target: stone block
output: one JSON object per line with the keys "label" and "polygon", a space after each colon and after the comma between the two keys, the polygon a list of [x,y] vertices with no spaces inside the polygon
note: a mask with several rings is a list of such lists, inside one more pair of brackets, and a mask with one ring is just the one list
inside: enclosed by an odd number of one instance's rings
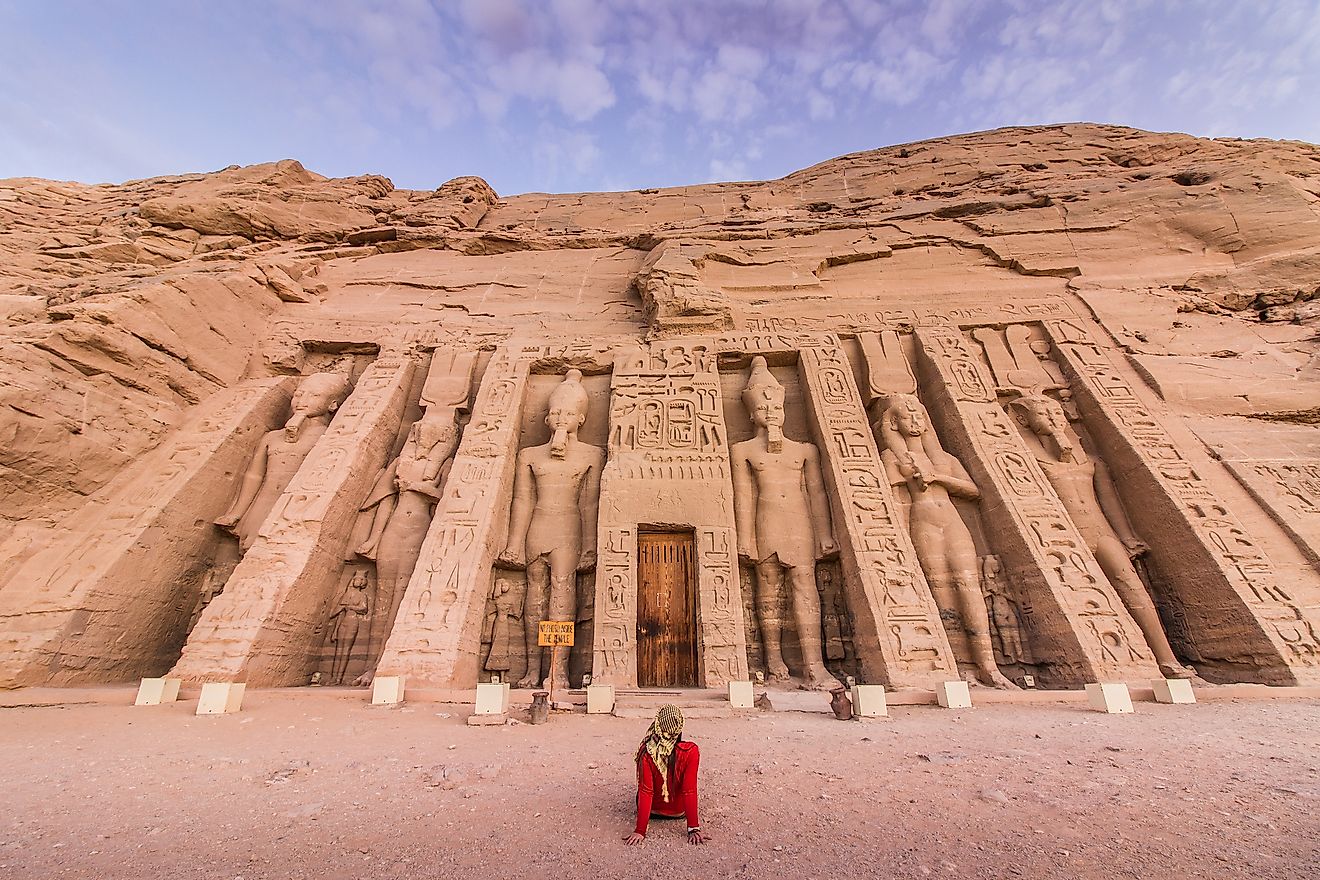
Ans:
{"label": "stone block", "polygon": [[586,687],[587,714],[609,714],[613,711],[615,703],[615,693],[613,685],[603,684],[597,684]]}
{"label": "stone block", "polygon": [[971,708],[973,704],[968,684],[965,680],[940,682],[936,687],[937,701],[941,707],[953,709],[960,708]]}
{"label": "stone block", "polygon": [[1195,704],[1196,700],[1190,681],[1183,679],[1166,679],[1162,678],[1152,680],[1152,685],[1156,702],[1170,704]]}
{"label": "stone block", "polygon": [[398,705],[404,701],[404,687],[405,681],[403,676],[384,676],[373,679],[372,700],[372,705]]}
{"label": "stone block", "polygon": [[245,683],[232,683],[228,682],[218,683],[204,683],[196,711],[197,715],[213,715],[234,713],[240,710],[245,690]]}
{"label": "stone block", "polygon": [[878,685],[867,685],[857,684],[852,687],[851,694],[854,716],[860,718],[869,718],[884,717],[888,716],[887,705],[884,686]]}
{"label": "stone block", "polygon": [[508,717],[504,714],[474,714],[465,719],[468,726],[501,726],[508,723]]}
{"label": "stone block", "polygon": [[750,709],[754,707],[754,692],[752,683],[748,681],[730,681],[728,685],[729,702],[731,707],[737,709]]}
{"label": "stone block", "polygon": [[157,705],[165,703],[171,703],[177,700],[180,684],[180,679],[164,678],[144,678],[141,682],[135,701],[135,705]]}
{"label": "stone block", "polygon": [[776,712],[791,711],[829,714],[833,715],[830,693],[822,691],[791,691],[769,690],[764,693],[765,701],[771,710]]}
{"label": "stone block", "polygon": [[1126,683],[1090,683],[1086,685],[1086,690],[1089,704],[1093,709],[1111,714],[1129,714],[1134,712],[1133,707]]}
{"label": "stone block", "polygon": [[510,698],[510,685],[506,683],[479,683],[476,688],[475,715],[481,716],[492,715],[503,715],[507,714]]}

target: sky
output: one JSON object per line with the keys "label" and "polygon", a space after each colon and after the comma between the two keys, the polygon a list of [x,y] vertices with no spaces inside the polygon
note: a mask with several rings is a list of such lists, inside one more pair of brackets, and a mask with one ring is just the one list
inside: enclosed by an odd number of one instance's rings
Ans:
{"label": "sky", "polygon": [[1320,0],[561,0],[0,0],[0,174],[100,183],[292,158],[329,177],[379,172],[402,188],[429,189],[460,175],[481,175],[501,194],[617,190],[746,179],[771,179],[845,153],[1007,125],[1092,121],[1208,136],[1288,138],[1320,142]]}

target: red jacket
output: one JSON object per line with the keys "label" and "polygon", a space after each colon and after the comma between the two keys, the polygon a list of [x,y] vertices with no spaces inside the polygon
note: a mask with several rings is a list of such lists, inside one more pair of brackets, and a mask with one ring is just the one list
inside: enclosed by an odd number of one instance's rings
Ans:
{"label": "red jacket", "polygon": [[651,814],[669,817],[686,816],[688,828],[699,827],[697,807],[697,777],[699,761],[699,749],[695,743],[683,741],[677,744],[668,778],[668,800],[662,797],[661,772],[645,749],[639,749],[638,770],[638,799],[636,833],[645,835]]}

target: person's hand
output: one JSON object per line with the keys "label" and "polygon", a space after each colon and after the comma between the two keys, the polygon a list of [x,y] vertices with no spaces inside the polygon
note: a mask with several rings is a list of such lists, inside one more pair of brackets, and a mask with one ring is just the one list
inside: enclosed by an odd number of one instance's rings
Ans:
{"label": "person's hand", "polygon": [[698,830],[688,832],[688,842],[693,845],[702,845],[709,841],[710,838],[703,832]]}
{"label": "person's hand", "polygon": [[634,832],[625,838],[624,841],[628,846],[640,846],[645,840],[645,835]]}

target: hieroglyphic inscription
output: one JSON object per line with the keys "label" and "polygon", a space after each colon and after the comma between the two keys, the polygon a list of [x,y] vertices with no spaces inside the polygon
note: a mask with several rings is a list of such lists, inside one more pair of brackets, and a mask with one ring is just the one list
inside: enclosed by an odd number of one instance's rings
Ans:
{"label": "hieroglyphic inscription", "polygon": [[731,537],[733,510],[725,426],[716,363],[717,346],[710,340],[692,339],[679,342],[658,342],[619,351],[613,370],[608,459],[602,482],[598,540],[599,558],[594,680],[626,687],[636,685],[637,533],[638,523],[664,523],[695,528],[699,556],[698,583],[702,683],[709,687],[746,677],[745,636],[735,579],[736,549]]}
{"label": "hieroglyphic inscription", "polygon": [[1248,490],[1271,514],[1281,527],[1290,534],[1299,547],[1314,565],[1320,566],[1320,459],[1290,459],[1268,460],[1251,459],[1226,461],[1228,468]]}
{"label": "hieroglyphic inscription", "polygon": [[[938,379],[936,398],[947,396],[952,407],[932,407],[969,447],[959,456],[989,501],[986,508],[1002,511],[986,523],[996,550],[1015,579],[1029,625],[1042,639],[1075,656],[1040,657],[1061,681],[1075,684],[1087,680],[1107,680],[1133,674],[1148,674],[1153,667],[1143,638],[1047,480],[1035,458],[998,403],[985,368],[962,331],[952,326],[929,326],[916,332],[921,351]],[[960,423],[949,421],[955,411]]]}
{"label": "hieroglyphic inscription", "polygon": [[[1320,620],[1315,609],[1319,603],[1294,594],[1301,591],[1316,592],[1311,584],[1281,584],[1272,562],[1200,470],[1209,464],[1189,461],[1112,360],[1077,322],[1049,322],[1044,325],[1067,377],[1092,407],[1093,415],[1119,436],[1159,491],[1176,502],[1183,524],[1191,526],[1201,550],[1211,562],[1186,589],[1202,596],[1212,592],[1221,603],[1237,597],[1262,624],[1275,652],[1297,677],[1320,681]],[[1205,643],[1213,634],[1193,632],[1193,638]],[[1250,639],[1250,632],[1234,632],[1234,638]],[[1176,580],[1180,573],[1169,566],[1169,578]],[[1164,528],[1176,529],[1180,523],[1171,523]]]}
{"label": "hieroglyphic inscription", "polygon": [[[1049,295],[1023,302],[1007,301],[950,307],[946,304],[906,308],[849,312],[833,312],[820,316],[764,316],[745,312],[735,316],[735,325],[738,331],[750,334],[787,335],[837,333],[847,334],[911,329],[917,327],[950,324],[965,326],[1069,318],[1077,314],[1068,300],[1061,296]],[[722,344],[721,350],[735,350],[736,346]],[[756,349],[742,349],[756,354]]]}
{"label": "hieroglyphic inscription", "polygon": [[544,347],[510,346],[497,350],[486,369],[469,424],[453,460],[446,485],[377,668],[377,675],[408,675],[411,680],[466,687],[476,682],[481,624],[492,564],[502,540],[507,518],[507,496],[512,482],[528,374],[534,361],[544,356]]}
{"label": "hieroglyphic inscription", "polygon": [[835,337],[818,337],[800,351],[800,371],[822,448],[826,483],[830,490],[837,539],[842,547],[844,584],[855,625],[855,643],[864,679],[896,687],[927,686],[958,673],[934,600],[923,576],[908,532],[898,520],[895,500],[883,470],[849,365]]}

